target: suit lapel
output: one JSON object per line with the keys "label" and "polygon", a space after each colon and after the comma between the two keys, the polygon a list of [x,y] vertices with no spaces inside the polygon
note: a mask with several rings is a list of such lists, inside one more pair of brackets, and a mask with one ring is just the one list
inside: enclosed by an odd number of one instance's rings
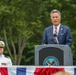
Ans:
{"label": "suit lapel", "polygon": [[58,36],[58,40],[60,36],[63,35],[63,28],[64,30],[63,25],[60,25]]}
{"label": "suit lapel", "polygon": [[51,34],[53,37],[53,27],[52,25],[50,31],[51,29]]}
{"label": "suit lapel", "polygon": [[53,43],[54,42],[53,33],[53,24],[50,28],[50,33],[51,31],[50,35],[52,39]]}

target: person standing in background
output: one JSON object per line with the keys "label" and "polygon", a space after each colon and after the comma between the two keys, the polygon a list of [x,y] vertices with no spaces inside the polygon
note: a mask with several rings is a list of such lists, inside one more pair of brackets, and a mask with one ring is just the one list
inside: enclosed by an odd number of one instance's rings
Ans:
{"label": "person standing in background", "polygon": [[51,20],[53,25],[46,28],[45,28],[43,36],[42,44],[56,44],[67,45],[71,47],[72,43],[72,36],[70,28],[67,26],[65,26],[60,23],[61,19],[61,15],[60,11],[56,10],[58,9],[53,9],[55,10],[52,10],[50,14]]}
{"label": "person standing in background", "polygon": [[3,55],[5,44],[3,41],[0,41],[0,65],[1,65],[5,66],[4,65],[8,66],[12,66],[12,62],[10,58],[9,57],[5,57],[4,53]]}

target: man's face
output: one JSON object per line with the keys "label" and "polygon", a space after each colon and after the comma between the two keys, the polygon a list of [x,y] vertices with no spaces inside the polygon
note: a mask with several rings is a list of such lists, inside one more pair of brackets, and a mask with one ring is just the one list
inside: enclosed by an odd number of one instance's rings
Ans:
{"label": "man's face", "polygon": [[0,47],[0,55],[3,54],[4,48]]}
{"label": "man's face", "polygon": [[55,25],[56,26],[60,24],[61,17],[60,17],[59,13],[55,12],[57,13],[52,13],[51,16],[51,20],[54,26]]}

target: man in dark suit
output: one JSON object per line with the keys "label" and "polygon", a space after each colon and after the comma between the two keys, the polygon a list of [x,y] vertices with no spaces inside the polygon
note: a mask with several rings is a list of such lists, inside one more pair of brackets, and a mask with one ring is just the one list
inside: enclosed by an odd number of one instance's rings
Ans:
{"label": "man in dark suit", "polygon": [[53,25],[46,28],[45,27],[43,38],[42,44],[58,44],[67,45],[71,47],[72,43],[72,36],[70,28],[67,26],[65,26],[60,23],[61,19],[61,14],[58,10],[54,9],[55,10],[52,10],[50,14],[52,23]]}

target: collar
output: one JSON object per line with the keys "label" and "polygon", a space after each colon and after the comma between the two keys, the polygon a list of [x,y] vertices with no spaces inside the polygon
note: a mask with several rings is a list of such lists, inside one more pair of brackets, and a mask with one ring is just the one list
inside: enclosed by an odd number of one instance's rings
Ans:
{"label": "collar", "polygon": [[0,58],[5,56],[3,55],[3,53],[1,56],[0,54]]}
{"label": "collar", "polygon": [[[58,28],[59,28],[61,24],[58,24],[60,25],[56,26]],[[55,27],[55,26],[54,24],[53,27],[54,29]]]}

